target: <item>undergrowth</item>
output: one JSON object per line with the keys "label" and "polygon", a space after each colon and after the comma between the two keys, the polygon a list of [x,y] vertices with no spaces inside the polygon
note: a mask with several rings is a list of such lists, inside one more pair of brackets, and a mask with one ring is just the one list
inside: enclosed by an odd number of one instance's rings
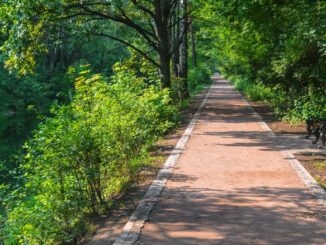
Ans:
{"label": "undergrowth", "polygon": [[116,193],[125,192],[133,181],[138,170],[146,161],[148,156],[147,149],[167,130],[172,127],[175,121],[176,108],[171,102],[169,90],[154,84],[146,84],[143,79],[130,72],[117,70],[115,75],[109,79],[97,74],[92,74],[88,66],[80,67],[75,80],[75,93],[70,103],[63,105],[53,105],[51,112],[53,116],[46,119],[35,131],[33,137],[24,145],[24,151],[18,159],[20,167],[17,177],[16,186],[2,186],[2,204],[6,210],[5,219],[0,231],[1,237],[5,244],[43,244],[74,243],[89,230],[88,216],[99,214],[105,211],[111,202],[111,198]]}
{"label": "undergrowth", "polygon": [[[177,86],[170,90],[161,88],[155,76],[149,81],[147,76],[139,76],[125,63],[119,63],[114,67],[115,75],[109,78],[99,74],[93,74],[87,65],[69,69],[69,73],[75,84],[75,91],[69,104],[54,104],[51,110],[52,116],[47,118],[34,132],[30,140],[25,143],[22,153],[16,159],[20,166],[16,173],[11,173],[16,185],[1,186],[0,190],[2,205],[5,211],[0,221],[1,227],[0,233],[2,241],[6,244],[42,244],[75,243],[95,228],[89,218],[105,212],[115,204],[114,197],[127,192],[140,170],[151,161],[148,152],[155,141],[175,125],[179,119],[177,111],[182,109],[189,105],[189,99],[177,98],[179,102],[171,100],[171,96],[180,94]],[[191,95],[198,93],[210,83],[210,71],[202,66],[190,71],[189,86]],[[143,72],[148,73],[153,71],[149,69]]]}
{"label": "undergrowth", "polygon": [[262,101],[271,105],[276,115],[281,119],[289,122],[293,124],[301,123],[302,122],[309,118],[321,119],[321,120],[326,118],[326,99],[325,92],[321,89],[311,90],[308,94],[300,93],[296,91],[291,91],[285,92],[283,88],[279,86],[268,86],[259,81],[253,82],[247,79],[237,76],[227,76],[238,91],[242,92],[250,101]]}

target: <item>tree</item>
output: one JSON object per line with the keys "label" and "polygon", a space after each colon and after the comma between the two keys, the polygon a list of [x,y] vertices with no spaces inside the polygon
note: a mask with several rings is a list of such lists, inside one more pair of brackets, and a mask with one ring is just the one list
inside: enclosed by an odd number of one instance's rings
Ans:
{"label": "tree", "polygon": [[[264,88],[271,91],[269,95],[271,103],[280,116],[295,120],[303,120],[309,117],[325,118],[325,99],[326,64],[325,47],[326,1],[308,1],[302,0],[294,1],[257,1],[253,0],[243,1],[239,0],[221,1],[208,0],[195,2],[203,7],[196,7],[196,18],[200,19],[201,27],[200,34],[210,46],[208,53],[217,60],[220,71],[227,75],[237,76],[245,83],[242,87],[257,94]],[[267,96],[262,96],[262,100],[268,100]]]}
{"label": "tree", "polygon": [[197,67],[197,58],[196,47],[195,32],[192,18],[190,15],[189,20],[190,23],[189,24],[191,39],[191,43],[192,59],[192,67],[195,68]]}
{"label": "tree", "polygon": [[[5,21],[6,31],[10,34],[2,49],[8,52],[7,62],[7,66],[12,67],[19,67],[21,71],[30,70],[35,63],[34,57],[36,50],[41,51],[45,51],[43,40],[47,28],[52,27],[58,27],[65,23],[70,22],[74,23],[74,33],[80,31],[92,35],[106,37],[119,42],[137,51],[153,64],[159,68],[162,86],[167,87],[171,87],[170,70],[170,66],[172,54],[178,49],[186,31],[180,35],[179,40],[172,42],[172,29],[176,25],[183,19],[185,15],[178,18],[173,18],[175,12],[178,4],[178,0],[132,0],[124,1],[118,0],[106,1],[102,0],[98,1],[92,0],[83,1],[69,0],[58,0],[49,2],[45,0],[34,2],[26,0],[8,0],[2,8],[2,13],[6,16]],[[141,43],[131,39],[123,39],[108,29],[108,22],[114,22],[129,30],[132,37],[142,39]]]}
{"label": "tree", "polygon": [[181,33],[183,33],[182,37],[182,41],[180,47],[180,56],[179,54],[180,63],[179,61],[180,66],[179,77],[183,80],[182,84],[183,86],[182,91],[184,96],[188,98],[188,88],[187,84],[188,70],[188,22],[188,1],[186,0],[182,0],[181,3],[182,16],[182,20],[180,22],[180,27]]}

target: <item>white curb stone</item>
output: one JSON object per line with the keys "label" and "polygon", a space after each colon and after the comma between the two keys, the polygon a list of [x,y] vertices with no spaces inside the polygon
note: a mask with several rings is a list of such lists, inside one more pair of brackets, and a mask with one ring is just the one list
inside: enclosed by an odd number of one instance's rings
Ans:
{"label": "white curb stone", "polygon": [[177,144],[164,164],[163,168],[161,169],[156,178],[152,183],[142,200],[137,207],[129,219],[127,223],[124,227],[122,233],[116,240],[113,244],[116,245],[135,244],[140,236],[141,230],[148,219],[151,212],[161,193],[165,186],[167,180],[179,157],[184,149],[199,118],[201,112],[206,103],[209,96],[213,87],[213,83],[206,95],[189,124]]}
{"label": "white curb stone", "polygon": [[[285,159],[295,171],[299,177],[305,184],[309,189],[314,196],[321,205],[326,207],[326,192],[317,182],[303,166],[295,157],[290,151],[286,150],[281,150],[281,152]],[[261,117],[254,109],[250,104],[243,96],[242,94],[237,91],[243,102],[252,112],[254,116],[258,121],[262,129],[268,132],[271,138],[272,137],[277,138],[277,137],[271,129],[263,120]]]}

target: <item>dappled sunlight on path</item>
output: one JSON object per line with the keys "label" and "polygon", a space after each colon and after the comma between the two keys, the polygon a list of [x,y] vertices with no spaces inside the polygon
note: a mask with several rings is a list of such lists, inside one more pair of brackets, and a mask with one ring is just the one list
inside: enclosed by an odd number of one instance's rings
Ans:
{"label": "dappled sunlight on path", "polygon": [[227,81],[216,77],[215,82],[198,122],[161,195],[141,233],[138,244],[295,244],[326,244],[326,224],[324,208],[317,201],[288,162],[282,151],[297,149],[297,145],[292,145],[263,128],[256,116]]}

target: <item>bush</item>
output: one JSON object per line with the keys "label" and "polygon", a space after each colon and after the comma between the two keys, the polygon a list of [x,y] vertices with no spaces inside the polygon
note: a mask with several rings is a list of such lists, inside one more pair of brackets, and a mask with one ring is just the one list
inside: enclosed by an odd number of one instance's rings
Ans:
{"label": "bush", "polygon": [[194,94],[201,90],[203,86],[204,86],[211,83],[211,81],[210,77],[212,73],[212,72],[208,67],[203,64],[202,64],[197,67],[189,70],[188,79],[188,83],[190,94]]}
{"label": "bush", "polygon": [[236,78],[232,80],[233,85],[237,88],[236,89],[242,92],[246,95],[249,100],[254,101],[270,101],[273,96],[272,91],[271,89],[260,82],[253,83],[246,79],[243,79],[239,77],[236,77]]}
{"label": "bush", "polygon": [[1,234],[6,244],[53,244],[59,242],[73,242],[87,230],[87,221],[86,217],[90,214],[99,213],[106,206],[108,199],[115,192],[119,192],[132,181],[135,172],[148,147],[164,132],[172,125],[172,118],[175,110],[170,101],[168,90],[161,90],[153,85],[145,86],[143,80],[125,72],[118,73],[112,79],[109,85],[101,75],[91,75],[85,66],[75,81],[76,92],[72,102],[67,105],[52,107],[53,117],[48,119],[38,128],[33,137],[25,146],[26,154],[20,165],[24,184],[5,200],[5,204],[8,211],[7,219],[2,230]]}
{"label": "bush", "polygon": [[326,97],[324,93],[323,95],[323,91],[318,92],[320,93],[314,93],[310,95],[306,96],[302,96],[295,99],[294,98],[294,103],[293,108],[291,108],[288,112],[286,116],[286,119],[294,123],[306,120],[309,118],[324,120],[326,119]]}
{"label": "bush", "polygon": [[249,100],[254,101],[261,101],[268,102],[273,108],[275,114],[285,120],[295,124],[304,121],[308,118],[325,119],[326,117],[326,98],[325,93],[322,89],[320,90],[311,90],[309,95],[304,95],[296,93],[295,91],[286,93],[281,86],[268,87],[262,83],[253,83],[246,79],[238,77],[232,77],[232,82],[236,88],[238,90],[244,93]]}

